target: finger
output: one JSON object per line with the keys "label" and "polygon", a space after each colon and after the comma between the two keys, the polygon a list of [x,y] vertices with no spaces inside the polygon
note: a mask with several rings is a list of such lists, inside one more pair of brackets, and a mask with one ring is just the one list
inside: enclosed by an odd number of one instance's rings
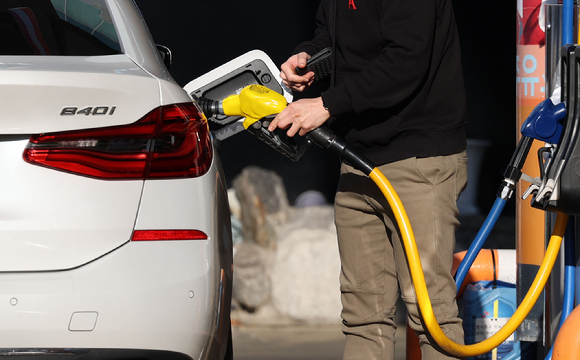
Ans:
{"label": "finger", "polygon": [[306,65],[307,61],[310,57],[306,52],[302,52],[298,54],[297,55],[297,66],[301,68],[304,68]]}
{"label": "finger", "polygon": [[311,129],[301,128],[299,132],[300,137],[301,136],[304,136],[309,133],[309,132],[314,129]]}
{"label": "finger", "polygon": [[313,76],[313,73],[310,72],[304,75],[299,75],[294,72],[290,73],[286,73],[287,79],[288,81],[299,84],[307,84]]}
{"label": "finger", "polygon": [[300,128],[299,124],[295,123],[293,123],[291,127],[287,130],[287,135],[288,137],[292,137],[296,135],[296,134],[300,129]]}
{"label": "finger", "polygon": [[285,62],[281,65],[281,70],[285,72],[287,74],[292,73],[294,72],[296,67],[304,68],[306,66],[307,62],[307,61],[310,57],[307,53],[303,52],[292,56]]}
{"label": "finger", "polygon": [[268,127],[268,130],[271,132],[275,130],[277,128],[283,129],[288,128],[290,124],[286,115],[285,117],[285,111],[284,110],[276,116],[272,121]]}
{"label": "finger", "polygon": [[300,58],[299,56],[299,59],[297,63],[297,66],[300,68],[305,68],[306,66],[306,59],[304,58]]}
{"label": "finger", "polygon": [[277,128],[279,119],[278,121],[279,116],[276,116],[271,122],[268,127],[268,129],[271,133],[273,131]]}
{"label": "finger", "polygon": [[287,76],[292,74],[295,73],[295,66],[288,62],[285,63],[281,65],[281,72]]}
{"label": "finger", "polygon": [[287,80],[283,80],[282,82],[283,82],[285,86],[291,89],[295,90],[295,87],[297,85],[293,82],[291,82]]}

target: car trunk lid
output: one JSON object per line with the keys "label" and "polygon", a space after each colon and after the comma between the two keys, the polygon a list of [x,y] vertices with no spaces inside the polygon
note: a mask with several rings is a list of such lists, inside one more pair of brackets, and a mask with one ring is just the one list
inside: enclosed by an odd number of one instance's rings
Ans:
{"label": "car trunk lid", "polygon": [[0,126],[0,168],[5,170],[0,178],[1,199],[0,204],[0,271],[48,271],[75,268],[107,254],[130,240],[137,216],[143,185],[143,180],[106,181],[37,166],[24,161],[23,154],[32,135],[75,130],[108,127],[134,123],[160,105],[158,81],[137,66],[124,55],[93,57],[0,57],[0,95],[9,106],[5,107]]}
{"label": "car trunk lid", "polygon": [[142,117],[160,102],[159,97],[158,81],[135,64],[125,55],[111,55],[108,56],[74,57],[20,56],[0,57],[0,96],[5,104],[11,105],[4,107],[0,127],[0,134],[31,134],[102,127],[132,123]]}

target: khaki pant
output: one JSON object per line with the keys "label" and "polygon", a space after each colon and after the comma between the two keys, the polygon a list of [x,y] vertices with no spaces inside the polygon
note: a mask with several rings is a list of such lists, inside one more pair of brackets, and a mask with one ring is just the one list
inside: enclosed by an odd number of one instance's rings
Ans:
{"label": "khaki pant", "polygon": [[[409,324],[420,338],[423,359],[434,360],[455,358],[444,354],[423,327],[399,229],[385,198],[369,177],[347,165],[343,164],[335,205],[335,215],[342,266],[340,278],[341,289],[343,329],[346,336],[344,359],[394,359],[394,349],[396,326],[394,320],[399,290],[407,307]],[[451,272],[455,241],[455,232],[459,225],[456,201],[467,184],[467,163],[466,152],[454,155],[419,159],[413,158],[384,165],[379,167],[394,187],[406,210],[415,235],[430,297],[436,317],[445,334],[454,341],[463,344],[463,330],[455,299],[456,287]]]}

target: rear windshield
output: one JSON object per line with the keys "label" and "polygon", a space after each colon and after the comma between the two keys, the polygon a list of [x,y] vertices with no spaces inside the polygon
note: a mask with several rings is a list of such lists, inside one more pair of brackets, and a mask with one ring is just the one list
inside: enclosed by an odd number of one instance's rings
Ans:
{"label": "rear windshield", "polygon": [[105,0],[1,0],[0,5],[0,55],[52,55],[87,56],[120,54],[121,50],[116,30],[114,26]]}

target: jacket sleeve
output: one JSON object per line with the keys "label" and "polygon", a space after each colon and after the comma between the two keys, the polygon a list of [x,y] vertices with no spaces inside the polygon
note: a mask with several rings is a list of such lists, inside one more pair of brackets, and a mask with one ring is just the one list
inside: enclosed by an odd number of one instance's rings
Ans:
{"label": "jacket sleeve", "polygon": [[390,0],[382,2],[382,8],[380,12],[380,36],[382,43],[382,49],[379,56],[375,59],[358,74],[344,78],[341,84],[322,93],[324,101],[332,116],[341,115],[352,111],[359,113],[369,109],[378,108],[388,108],[402,103],[411,97],[420,87],[428,76],[437,21],[437,0]]}
{"label": "jacket sleeve", "polygon": [[329,6],[322,0],[317,11],[316,19],[316,23],[317,27],[315,31],[315,37],[310,41],[304,42],[300,44],[294,49],[293,54],[304,52],[308,53],[309,55],[313,55],[327,47],[331,47],[332,44],[328,29],[328,20],[325,15],[330,13],[325,8],[325,6]]}

